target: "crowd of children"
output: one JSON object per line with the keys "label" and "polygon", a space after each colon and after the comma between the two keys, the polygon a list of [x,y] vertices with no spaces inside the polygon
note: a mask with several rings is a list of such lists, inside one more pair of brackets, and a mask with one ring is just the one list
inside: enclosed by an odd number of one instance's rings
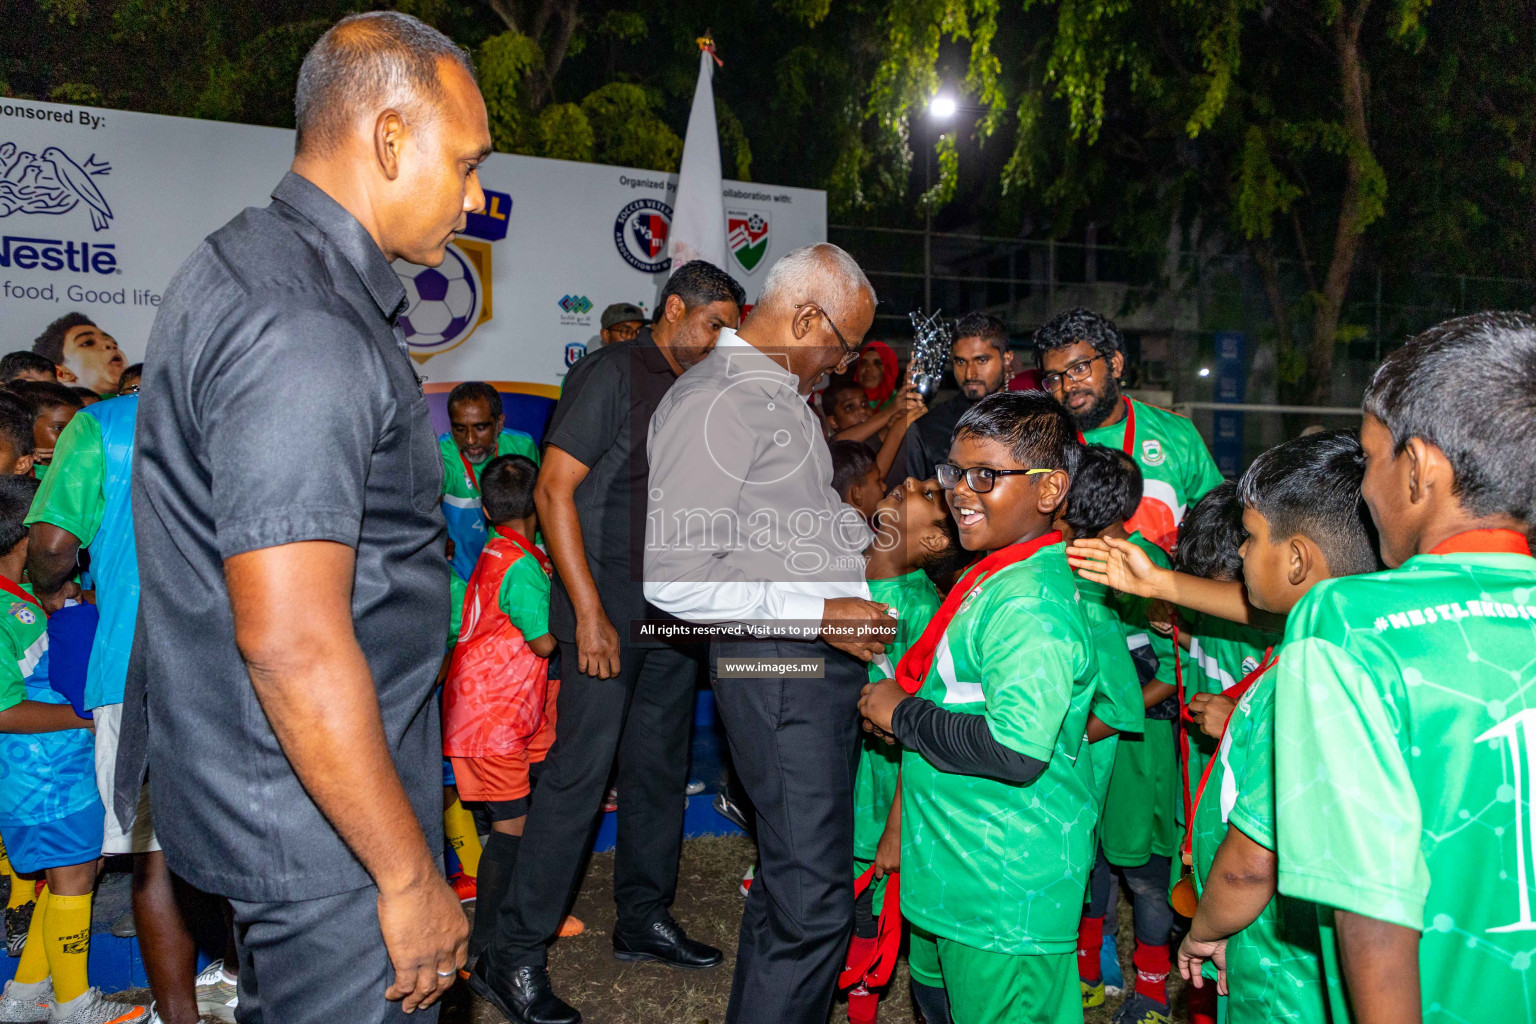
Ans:
{"label": "crowd of children", "polygon": [[[1489,1020],[1536,1023],[1536,564],[1527,541],[1536,500],[1536,319],[1515,313],[1450,320],[1393,352],[1366,392],[1360,433],[1322,432],[1286,441],[1196,499],[1182,519],[1172,557],[1134,528],[1145,485],[1139,461],[1118,448],[1085,443],[1071,416],[1045,392],[1000,392],[974,403],[959,420],[937,478],[884,486],[903,431],[926,410],[876,352],[867,380],[828,387],[833,486],[874,528],[866,560],[869,596],[893,610],[896,641],[870,665],[856,783],[855,859],[859,879],[843,986],[854,1024],[876,1021],[881,993],[904,943],[914,1002],[926,1024],[1063,1023],[1103,1004],[1119,986],[1112,905],[1115,890],[1131,899],[1135,978],[1114,1018],[1123,1024],[1174,1020],[1168,977],[1175,968],[1186,979],[1190,1020],[1332,1022]],[[82,455],[81,431],[65,431],[86,401],[23,359],[0,361],[0,834],[10,882],[7,951],[21,959],[0,1000],[0,1022],[153,1023],[154,1009],[104,1001],[85,971],[105,811],[99,794],[94,711],[111,706],[28,582],[29,524],[59,522],[88,546],[101,528],[104,501],[60,493],[40,515],[37,481],[57,455]],[[445,491],[468,514],[454,528],[457,580],[443,675],[446,826],[464,873],[464,898],[498,906],[505,898],[534,781],[557,727],[548,622],[551,565],[538,544],[536,451],[525,437],[502,433],[499,397],[483,385],[458,396],[483,423],[465,445],[444,440],[465,477]],[[231,974],[199,978],[200,1009],[229,1016],[234,1003]],[[464,803],[484,808],[487,841]]]}

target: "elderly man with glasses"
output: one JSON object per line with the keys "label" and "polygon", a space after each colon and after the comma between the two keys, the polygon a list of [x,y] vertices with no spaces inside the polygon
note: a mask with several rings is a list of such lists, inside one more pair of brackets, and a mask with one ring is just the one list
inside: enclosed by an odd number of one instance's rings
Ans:
{"label": "elderly man with glasses", "polygon": [[1119,448],[1136,460],[1143,474],[1143,498],[1132,518],[1125,525],[1128,531],[1138,532],[1171,553],[1186,509],[1224,480],[1195,425],[1183,416],[1123,396],[1119,384],[1124,368],[1124,341],[1114,322],[1095,312],[1079,307],[1057,316],[1038,329],[1033,338],[1037,365],[1042,372],[1042,387],[1064,405],[1086,442]]}
{"label": "elderly man with glasses", "polygon": [[772,267],[752,316],[738,332],[723,328],[714,352],[678,379],[651,420],[644,591],[652,604],[690,623],[721,627],[712,644],[716,701],[743,789],[756,807],[761,864],[744,911],[727,1022],[824,1024],[852,929],[853,782],[859,732],[857,702],[871,661],[895,635],[887,606],[868,600],[861,554],[873,538],[862,517],[831,490],[831,455],[805,397],[821,377],[849,366],[874,318],[875,296],[861,269],[842,249],[824,243],[792,252]]}

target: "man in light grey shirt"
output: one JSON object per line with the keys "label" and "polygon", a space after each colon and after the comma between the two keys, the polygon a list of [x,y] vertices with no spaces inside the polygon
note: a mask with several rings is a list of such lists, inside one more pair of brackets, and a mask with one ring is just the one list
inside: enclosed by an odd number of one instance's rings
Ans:
{"label": "man in light grey shirt", "polygon": [[[739,777],[757,812],[760,867],[746,905],[727,1022],[825,1023],[852,928],[852,798],[858,734],[857,700],[871,661],[895,635],[885,605],[867,599],[862,553],[873,537],[860,516],[833,492],[830,454],[805,397],[819,378],[850,363],[874,318],[875,294],[861,270],[844,250],[825,244],[794,251],[773,266],[751,318],[738,332],[722,329],[715,351],[676,382],[651,418],[644,591],[649,602],[690,623],[743,625],[753,634],[715,639],[716,699]],[[803,661],[819,678],[793,678],[771,669],[728,671],[721,658],[764,663]]]}

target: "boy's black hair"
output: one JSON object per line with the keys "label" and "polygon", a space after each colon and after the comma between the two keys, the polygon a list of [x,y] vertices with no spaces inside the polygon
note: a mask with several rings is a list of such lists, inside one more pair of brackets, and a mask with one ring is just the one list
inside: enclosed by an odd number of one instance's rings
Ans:
{"label": "boy's black hair", "polygon": [[1001,355],[1006,355],[1010,349],[1010,340],[1006,324],[999,317],[983,312],[972,312],[963,317],[955,324],[952,335],[955,341],[971,337],[977,337],[993,345]]}
{"label": "boy's black hair", "polygon": [[0,382],[7,382],[15,380],[24,372],[35,372],[55,374],[57,369],[55,362],[42,355],[29,350],[17,350],[0,357]]}
{"label": "boy's black hair", "polygon": [[65,335],[72,329],[82,326],[97,326],[94,321],[81,312],[73,311],[63,315],[48,325],[33,343],[32,351],[57,364],[63,363],[63,346]]}
{"label": "boy's black hair", "polygon": [[1261,514],[1268,524],[1271,541],[1277,543],[1299,535],[1311,539],[1324,552],[1332,577],[1377,571],[1379,567],[1376,539],[1361,493],[1365,462],[1364,451],[1353,432],[1330,431],[1292,439],[1263,452],[1250,466],[1237,484],[1240,504]]}
{"label": "boy's black hair", "polygon": [[455,386],[449,394],[447,405],[450,415],[454,406],[462,402],[473,401],[484,401],[488,405],[492,419],[503,414],[502,398],[500,394],[493,386],[481,381],[466,381]]}
{"label": "boy's black hair", "polygon": [[1078,441],[1076,429],[1066,411],[1053,397],[1042,391],[997,392],[975,403],[960,418],[952,432],[955,439],[966,433],[980,439],[996,441],[1008,446],[1014,459],[1028,468],[1063,469],[1071,476],[1075,475],[1077,464],[1083,445]]}
{"label": "boy's black hair", "polygon": [[101,396],[91,389],[78,385],[68,385],[68,390],[80,399],[83,407],[88,400],[100,400]]}
{"label": "boy's black hair", "polygon": [[726,272],[706,260],[693,260],[684,264],[671,275],[658,298],[652,323],[663,315],[668,297],[675,294],[682,300],[686,309],[722,301],[732,301],[739,307],[745,304],[745,290]]}
{"label": "boy's black hair", "polygon": [[25,403],[31,410],[34,418],[43,412],[61,406],[83,408],[82,399],[68,386],[55,382],[16,380],[7,385],[8,389]]}
{"label": "boy's black hair", "polygon": [[1536,503],[1536,318],[1521,312],[1486,312],[1449,320],[1427,330],[1385,358],[1364,395],[1363,410],[1386,426],[1399,453],[1414,436],[1443,450],[1453,470],[1455,492],[1466,511],[1480,518],[1505,516],[1531,525]]}
{"label": "boy's black hair", "polygon": [[1067,347],[1085,341],[1091,344],[1098,354],[1108,361],[1118,352],[1124,353],[1124,337],[1111,319],[1084,307],[1077,307],[1057,315],[1037,329],[1033,337],[1033,344],[1037,368],[1043,366],[1043,356],[1046,351]]}
{"label": "boy's black hair", "polygon": [[1076,472],[1072,476],[1065,512],[1062,517],[1079,537],[1095,537],[1114,524],[1126,522],[1134,514],[1141,500],[1143,488],[1142,474],[1137,463],[1122,451],[1096,444],[1083,445]]}
{"label": "boy's black hair", "polygon": [[122,372],[119,379],[119,390],[120,392],[124,381],[134,379],[138,379],[142,380],[144,363],[138,362],[127,366]]}
{"label": "boy's black hair", "polygon": [[1243,577],[1240,548],[1247,535],[1242,524],[1243,506],[1237,495],[1237,484],[1232,481],[1223,481],[1190,507],[1180,525],[1173,566],[1180,572],[1222,582],[1240,581]]}
{"label": "boy's black hair", "polygon": [[946,504],[941,501],[945,511],[938,523],[947,540],[947,546],[938,552],[925,552],[916,564],[941,591],[947,591],[952,582],[952,575],[965,566],[974,557],[974,553],[968,551],[963,547],[956,523]]}
{"label": "boy's black hair", "polygon": [[24,523],[39,486],[39,481],[30,476],[0,476],[0,554],[8,553],[29,533]]}
{"label": "boy's black hair", "polygon": [[839,375],[832,378],[822,391],[820,398],[821,408],[824,415],[829,413],[836,397],[842,393],[852,390],[857,390],[861,401],[865,400],[865,393],[863,387],[850,375]]}
{"label": "boy's black hair", "polygon": [[846,501],[850,487],[877,465],[874,451],[863,441],[837,440],[829,443],[833,468],[832,487],[839,497]]}
{"label": "boy's black hair", "polygon": [[491,524],[499,525],[515,519],[520,520],[529,518],[535,511],[534,490],[539,467],[530,459],[521,455],[503,455],[492,459],[485,467],[481,476],[482,505]]}
{"label": "boy's black hair", "polygon": [[35,454],[34,412],[21,398],[8,391],[0,391],[0,437],[9,444],[16,457]]}

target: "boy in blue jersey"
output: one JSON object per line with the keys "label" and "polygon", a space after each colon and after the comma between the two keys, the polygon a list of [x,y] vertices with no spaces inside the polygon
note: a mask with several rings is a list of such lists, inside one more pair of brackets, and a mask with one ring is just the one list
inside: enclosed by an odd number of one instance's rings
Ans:
{"label": "boy in blue jersey", "polygon": [[150,1012],[144,1007],[107,1002],[87,981],[92,891],[102,844],[103,807],[96,790],[90,727],[48,683],[47,617],[39,601],[19,584],[27,560],[28,538],[23,522],[38,484],[23,477],[0,478],[0,759],[7,767],[5,785],[0,787],[0,832],[15,870],[23,874],[44,873],[47,883],[39,895],[16,976],[0,995],[0,1021],[22,1024],[47,1021],[56,1024],[114,1024],[150,1021]]}

